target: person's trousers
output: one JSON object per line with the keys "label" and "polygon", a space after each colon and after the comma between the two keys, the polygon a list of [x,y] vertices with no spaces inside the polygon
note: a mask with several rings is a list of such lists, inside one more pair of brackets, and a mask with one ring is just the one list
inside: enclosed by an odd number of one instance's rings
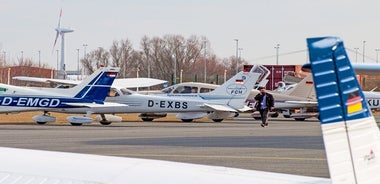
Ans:
{"label": "person's trousers", "polygon": [[266,124],[267,123],[268,115],[268,108],[264,109],[260,109],[259,111],[261,116],[262,124]]}

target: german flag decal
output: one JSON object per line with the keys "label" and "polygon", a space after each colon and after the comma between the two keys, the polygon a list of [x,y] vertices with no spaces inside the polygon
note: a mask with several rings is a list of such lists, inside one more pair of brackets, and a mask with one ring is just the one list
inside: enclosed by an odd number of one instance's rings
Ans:
{"label": "german flag decal", "polygon": [[347,104],[346,102],[347,108],[347,113],[349,114],[361,111],[362,109],[362,100],[361,96],[360,96],[358,91],[355,91],[348,94]]}

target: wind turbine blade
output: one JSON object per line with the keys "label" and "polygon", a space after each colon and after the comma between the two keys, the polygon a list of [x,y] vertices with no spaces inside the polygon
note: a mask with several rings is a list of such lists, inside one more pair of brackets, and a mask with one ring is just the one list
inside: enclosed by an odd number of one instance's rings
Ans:
{"label": "wind turbine blade", "polygon": [[56,30],[56,35],[53,46],[52,51],[53,53],[54,51],[54,49],[57,42],[58,38],[61,33],[61,28],[60,28],[62,13],[62,9],[61,7],[59,15],[59,19],[57,27],[55,30]]}
{"label": "wind turbine blade", "polygon": [[60,26],[62,14],[62,9],[61,7],[59,15],[59,19],[57,29],[60,29]]}

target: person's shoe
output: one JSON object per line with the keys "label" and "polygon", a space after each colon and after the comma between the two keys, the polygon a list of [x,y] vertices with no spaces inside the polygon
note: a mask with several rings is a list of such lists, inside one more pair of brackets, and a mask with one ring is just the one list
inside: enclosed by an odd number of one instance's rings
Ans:
{"label": "person's shoe", "polygon": [[266,123],[265,122],[265,126],[268,126],[270,124]]}
{"label": "person's shoe", "polygon": [[265,125],[263,124],[261,124],[261,127],[265,127]]}

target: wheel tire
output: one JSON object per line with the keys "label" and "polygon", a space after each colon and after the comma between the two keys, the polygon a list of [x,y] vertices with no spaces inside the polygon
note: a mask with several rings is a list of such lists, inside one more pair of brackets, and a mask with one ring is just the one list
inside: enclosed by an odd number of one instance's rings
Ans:
{"label": "wheel tire", "polygon": [[222,122],[224,120],[222,119],[211,119],[215,122]]}
{"label": "wheel tire", "polygon": [[105,125],[109,125],[113,122],[107,121],[100,121],[100,124]]}
{"label": "wheel tire", "polygon": [[291,118],[291,116],[289,115],[283,115],[284,118]]}
{"label": "wheel tire", "polygon": [[81,123],[69,123],[73,126],[80,126],[84,124]]}
{"label": "wheel tire", "polygon": [[261,120],[261,117],[254,117],[255,120]]}
{"label": "wheel tire", "polygon": [[154,118],[140,118],[144,121],[149,122],[153,121]]}
{"label": "wheel tire", "polygon": [[305,121],[305,118],[293,118],[297,121]]}
{"label": "wheel tire", "polygon": [[184,122],[192,122],[194,120],[192,119],[181,119],[183,123]]}
{"label": "wheel tire", "polygon": [[238,111],[237,113],[236,111],[234,117],[238,117],[239,115]]}
{"label": "wheel tire", "polygon": [[273,114],[272,113],[271,117],[276,118],[279,116],[279,113],[277,112]]}
{"label": "wheel tire", "polygon": [[43,125],[47,123],[48,122],[41,122],[37,121],[36,123],[40,125]]}

